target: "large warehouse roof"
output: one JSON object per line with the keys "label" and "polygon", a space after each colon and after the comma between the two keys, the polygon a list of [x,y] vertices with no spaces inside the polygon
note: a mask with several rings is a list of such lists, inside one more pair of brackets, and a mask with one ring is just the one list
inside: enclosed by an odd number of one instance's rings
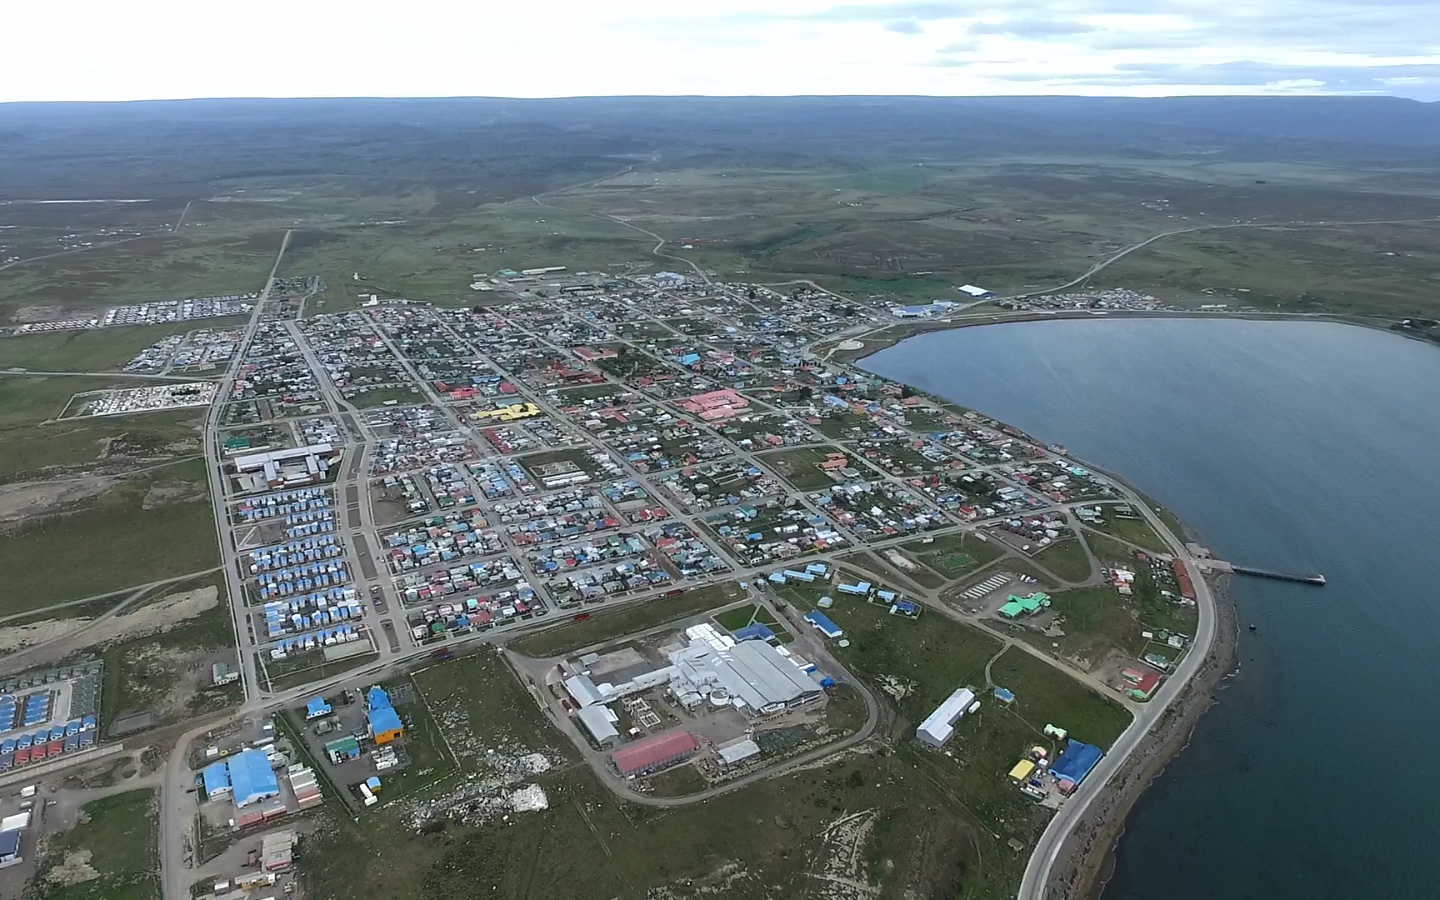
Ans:
{"label": "large warehouse roof", "polygon": [[229,760],[228,765],[235,806],[244,806],[251,802],[273,796],[279,793],[278,782],[267,755],[263,750],[251,749],[236,755]]}
{"label": "large warehouse roof", "polygon": [[673,655],[679,680],[696,689],[702,686],[723,688],[732,697],[757,711],[791,703],[822,691],[818,684],[774,647],[762,641],[746,641],[721,650],[704,643],[694,643]]}
{"label": "large warehouse roof", "polygon": [[625,774],[642,771],[667,761],[681,758],[699,748],[699,744],[695,737],[687,732],[679,731],[632,743],[613,752],[613,758],[619,771]]}

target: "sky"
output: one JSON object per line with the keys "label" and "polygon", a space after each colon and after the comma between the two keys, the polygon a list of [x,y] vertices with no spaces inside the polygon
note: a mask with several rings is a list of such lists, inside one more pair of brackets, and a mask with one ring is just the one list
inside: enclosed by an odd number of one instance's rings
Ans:
{"label": "sky", "polygon": [[8,4],[5,12],[6,52],[0,55],[0,101],[164,99],[206,97],[724,95],[865,94],[990,95],[1060,94],[1113,95],[1363,93],[1440,100],[1440,0],[876,0],[846,4],[827,0],[401,0],[125,0],[67,0],[63,3]]}

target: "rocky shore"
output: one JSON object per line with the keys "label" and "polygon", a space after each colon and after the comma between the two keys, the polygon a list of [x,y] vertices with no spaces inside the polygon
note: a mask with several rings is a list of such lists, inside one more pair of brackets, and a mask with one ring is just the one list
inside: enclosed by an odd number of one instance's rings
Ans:
{"label": "rocky shore", "polygon": [[1217,635],[1204,663],[1185,690],[1106,787],[1104,795],[1091,805],[1062,847],[1046,887],[1046,900],[1093,900],[1100,895],[1114,868],[1114,851],[1132,806],[1168,762],[1185,748],[1197,722],[1214,701],[1213,695],[1220,682],[1235,669],[1238,637],[1235,609],[1228,592],[1230,576],[1222,575],[1212,582],[1216,601]]}

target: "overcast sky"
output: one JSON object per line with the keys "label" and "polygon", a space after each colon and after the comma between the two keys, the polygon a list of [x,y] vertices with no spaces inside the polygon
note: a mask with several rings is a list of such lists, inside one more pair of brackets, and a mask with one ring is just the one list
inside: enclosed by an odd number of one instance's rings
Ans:
{"label": "overcast sky", "polygon": [[90,100],[254,96],[555,96],[633,94],[934,94],[941,95],[1064,94],[1381,93],[1440,101],[1440,0],[874,0],[855,4],[810,0],[344,0],[68,0],[62,3],[7,3],[2,17],[7,46],[0,56],[0,100]]}

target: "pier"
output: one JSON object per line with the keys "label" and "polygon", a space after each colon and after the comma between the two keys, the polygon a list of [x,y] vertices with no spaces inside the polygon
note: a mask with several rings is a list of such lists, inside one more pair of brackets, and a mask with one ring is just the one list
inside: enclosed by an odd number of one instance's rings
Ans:
{"label": "pier", "polygon": [[1288,581],[1323,586],[1327,583],[1323,574],[1291,574],[1276,572],[1268,570],[1232,564],[1231,569],[1235,573],[1278,580]]}

